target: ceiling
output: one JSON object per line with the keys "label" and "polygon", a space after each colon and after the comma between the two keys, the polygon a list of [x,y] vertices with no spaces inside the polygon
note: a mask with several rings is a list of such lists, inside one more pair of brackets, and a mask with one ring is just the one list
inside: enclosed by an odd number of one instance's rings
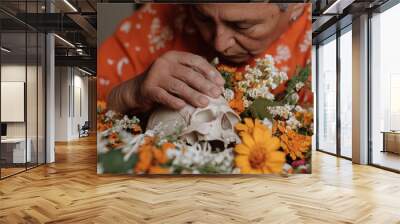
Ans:
{"label": "ceiling", "polygon": [[341,29],[352,23],[352,19],[362,14],[376,9],[391,0],[313,0],[313,19],[312,17],[313,25],[313,43],[315,44],[320,42],[335,33],[336,33],[337,29]]}

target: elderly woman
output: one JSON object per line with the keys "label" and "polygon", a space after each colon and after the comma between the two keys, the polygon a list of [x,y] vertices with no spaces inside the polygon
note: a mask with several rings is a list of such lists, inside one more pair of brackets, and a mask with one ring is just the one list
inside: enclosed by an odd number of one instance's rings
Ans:
{"label": "elderly woman", "polygon": [[[297,66],[303,67],[310,61],[311,37],[311,25],[310,4],[288,4],[256,3],[238,4],[195,4],[191,5],[169,4],[147,4],[121,23],[117,31],[100,46],[98,64],[99,72],[98,79],[99,100],[107,100],[108,108],[124,113],[134,112],[146,112],[158,104],[162,104],[174,109],[179,109],[188,104],[198,107],[205,107],[208,103],[207,96],[215,98],[222,94],[223,78],[210,62],[213,58],[218,57],[223,64],[232,65],[241,69],[246,65],[254,65],[254,60],[267,54],[272,55],[278,68],[287,72],[289,78],[294,74]],[[276,89],[276,94],[283,90],[283,86]]]}

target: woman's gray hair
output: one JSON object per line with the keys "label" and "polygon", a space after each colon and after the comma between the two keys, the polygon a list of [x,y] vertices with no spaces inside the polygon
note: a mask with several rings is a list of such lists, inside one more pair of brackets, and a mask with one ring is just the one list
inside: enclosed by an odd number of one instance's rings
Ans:
{"label": "woman's gray hair", "polygon": [[288,3],[276,3],[281,11],[283,11],[283,12],[287,10],[288,8]]}

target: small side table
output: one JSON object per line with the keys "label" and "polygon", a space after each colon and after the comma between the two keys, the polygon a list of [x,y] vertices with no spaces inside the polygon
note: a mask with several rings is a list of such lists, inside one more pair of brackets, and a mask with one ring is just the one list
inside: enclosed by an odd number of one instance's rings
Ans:
{"label": "small side table", "polygon": [[384,131],[380,133],[384,134],[383,135],[383,148],[382,152],[389,152],[393,153],[400,154],[400,131]]}
{"label": "small side table", "polygon": [[[9,163],[20,164],[20,163],[31,162],[31,156],[32,158],[31,149],[32,142],[30,138],[27,138],[26,142],[25,143],[25,138],[7,138],[5,139],[1,139],[2,151],[7,152],[4,154],[8,155],[9,158],[4,158],[8,164]],[[27,144],[26,151],[25,150],[25,144]]]}

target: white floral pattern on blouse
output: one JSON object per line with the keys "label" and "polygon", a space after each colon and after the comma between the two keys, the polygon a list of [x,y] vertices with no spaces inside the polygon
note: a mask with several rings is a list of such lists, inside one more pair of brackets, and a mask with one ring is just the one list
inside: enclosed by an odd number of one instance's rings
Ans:
{"label": "white floral pattern on blouse", "polygon": [[278,45],[276,50],[276,54],[274,58],[276,63],[279,64],[281,63],[289,60],[291,56],[291,53],[289,47],[285,45]]}

